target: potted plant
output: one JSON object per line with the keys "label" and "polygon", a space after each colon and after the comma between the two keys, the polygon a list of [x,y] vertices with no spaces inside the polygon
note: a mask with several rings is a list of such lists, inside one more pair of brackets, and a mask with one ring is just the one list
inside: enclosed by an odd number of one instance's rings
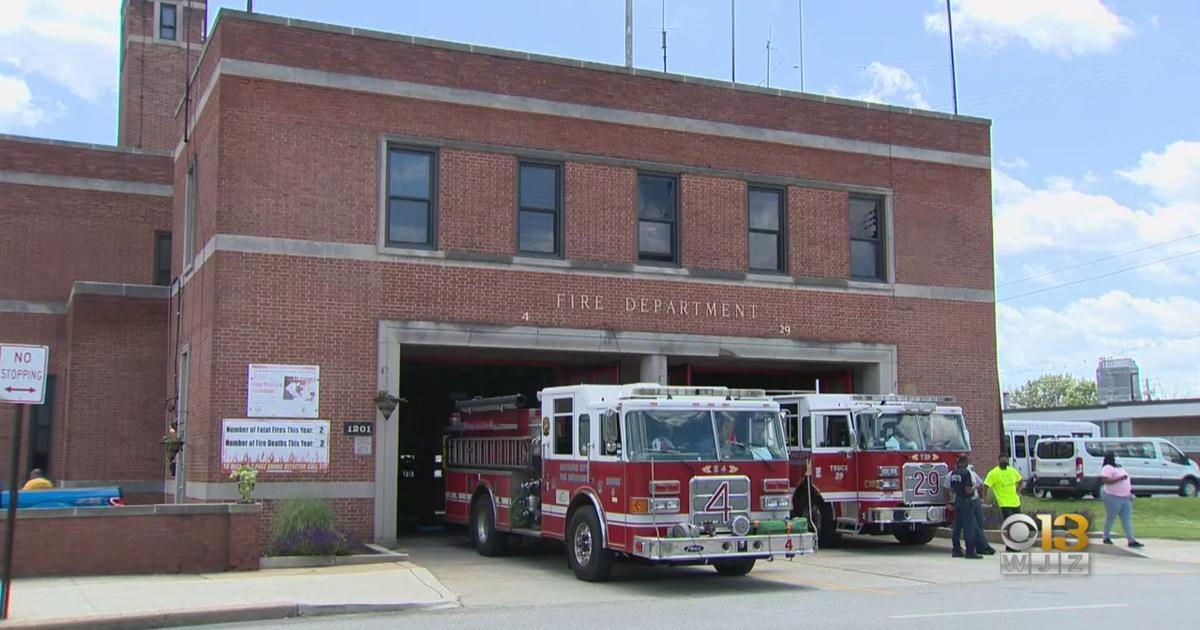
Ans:
{"label": "potted plant", "polygon": [[238,490],[240,497],[239,503],[252,503],[251,495],[256,483],[258,472],[256,469],[243,465],[231,473],[230,479],[237,482]]}
{"label": "potted plant", "polygon": [[374,400],[375,405],[382,415],[385,421],[389,419],[399,403],[408,403],[405,399],[394,396],[384,390],[378,390]]}

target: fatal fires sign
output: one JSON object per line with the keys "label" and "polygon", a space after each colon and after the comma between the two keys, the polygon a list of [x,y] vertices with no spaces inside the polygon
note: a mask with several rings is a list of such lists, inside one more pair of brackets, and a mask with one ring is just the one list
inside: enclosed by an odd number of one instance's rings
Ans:
{"label": "fatal fires sign", "polygon": [[0,344],[0,402],[39,405],[44,403],[48,358],[48,348],[44,346],[12,345]]}
{"label": "fatal fires sign", "polygon": [[327,472],[329,463],[329,422],[321,420],[269,420],[225,419],[222,426],[221,462],[223,470],[230,471],[244,465],[267,473]]}

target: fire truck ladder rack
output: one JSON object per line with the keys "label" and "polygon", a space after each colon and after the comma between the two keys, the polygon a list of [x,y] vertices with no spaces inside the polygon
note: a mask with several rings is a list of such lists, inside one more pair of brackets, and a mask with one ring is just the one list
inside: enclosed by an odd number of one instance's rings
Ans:
{"label": "fire truck ladder rack", "polygon": [[778,396],[799,395],[816,394],[820,394],[819,387],[812,390],[765,390],[766,395],[773,397]]}
{"label": "fire truck ladder rack", "polygon": [[447,466],[456,467],[513,470],[527,470],[531,467],[530,450],[530,437],[451,438],[447,442]]}
{"label": "fire truck ladder rack", "polygon": [[764,399],[768,396],[765,391],[761,389],[714,387],[668,386],[647,386],[633,388],[630,393],[630,398],[664,398],[669,399],[675,396],[707,396],[722,397],[728,400],[739,399]]}
{"label": "fire truck ladder rack", "polygon": [[461,413],[466,414],[489,411],[502,411],[520,408],[524,403],[524,397],[520,394],[489,397],[485,398],[479,397],[455,401],[455,409]]}
{"label": "fire truck ladder rack", "polygon": [[952,405],[956,404],[956,398],[948,396],[919,396],[897,395],[873,395],[855,394],[852,399],[856,401],[883,403],[895,402],[900,403],[932,403],[946,405]]}

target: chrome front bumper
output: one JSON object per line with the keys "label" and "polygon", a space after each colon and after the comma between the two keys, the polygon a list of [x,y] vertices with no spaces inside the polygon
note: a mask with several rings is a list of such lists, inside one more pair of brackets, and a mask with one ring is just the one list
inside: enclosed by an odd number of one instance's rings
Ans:
{"label": "chrome front bumper", "polygon": [[788,534],[756,535],[739,536],[733,535],[701,536],[690,538],[648,537],[640,536],[634,538],[633,555],[655,561],[701,561],[719,560],[724,558],[747,557],[763,558],[779,556],[787,557],[815,552],[815,535],[811,533],[792,533]]}
{"label": "chrome front bumper", "polygon": [[899,506],[894,508],[870,508],[866,515],[866,522],[876,524],[940,524],[946,522],[946,506]]}

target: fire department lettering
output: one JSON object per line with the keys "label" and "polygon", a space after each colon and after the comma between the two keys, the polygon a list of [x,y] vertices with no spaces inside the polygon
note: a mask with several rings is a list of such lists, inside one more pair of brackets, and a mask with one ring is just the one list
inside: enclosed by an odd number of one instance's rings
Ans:
{"label": "fire department lettering", "polygon": [[[698,301],[658,297],[626,296],[609,300],[604,295],[564,293],[556,293],[554,299],[554,310],[593,311],[622,310],[627,313],[636,313],[682,317],[720,319],[757,319],[759,305],[734,302],[712,301]],[[616,302],[615,309],[609,308]]]}

